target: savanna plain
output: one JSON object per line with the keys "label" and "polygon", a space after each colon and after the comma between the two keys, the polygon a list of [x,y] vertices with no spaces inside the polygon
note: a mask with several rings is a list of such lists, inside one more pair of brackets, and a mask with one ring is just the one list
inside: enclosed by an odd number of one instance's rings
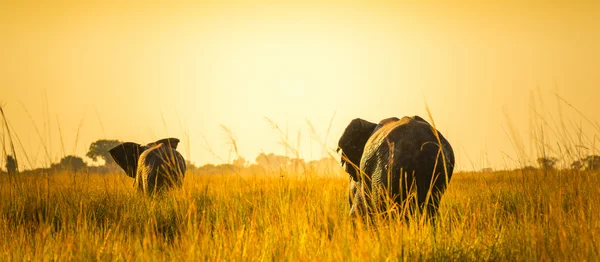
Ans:
{"label": "savanna plain", "polygon": [[[540,261],[600,261],[600,1],[92,1],[0,1],[0,262],[23,261]],[[345,143],[360,153],[355,165],[359,165],[368,138],[392,118],[417,115],[431,125],[435,138],[410,149],[438,146],[442,166],[457,160],[433,222],[418,214],[403,216],[373,216],[373,222],[350,216],[349,193],[350,176],[341,165],[340,136],[352,118],[374,122],[368,132],[356,127],[361,143]],[[108,152],[123,142],[139,143],[134,151],[168,138],[168,152],[177,145],[187,167],[182,185],[151,195],[136,191],[134,181]],[[376,162],[377,178],[390,177],[388,170],[395,155],[369,149],[364,164]],[[372,138],[391,148],[413,138],[387,140],[392,127]],[[441,138],[442,133],[453,149],[451,162]],[[419,156],[403,169],[430,157]]]}
{"label": "savanna plain", "polygon": [[62,172],[58,174],[37,176],[0,176],[0,261],[42,260],[198,260],[281,261],[444,260],[472,261],[477,260],[597,260],[599,256],[600,218],[597,208],[600,202],[599,173],[594,171],[525,169],[512,171],[455,173],[441,203],[439,218],[435,224],[420,222],[416,219],[387,221],[373,226],[366,226],[348,216],[348,176],[341,170],[315,167],[298,172],[294,169],[268,170],[258,173],[241,170],[216,174],[203,174],[197,171],[188,171],[183,188],[152,197],[135,192],[131,185],[131,179],[120,173],[103,174]]}

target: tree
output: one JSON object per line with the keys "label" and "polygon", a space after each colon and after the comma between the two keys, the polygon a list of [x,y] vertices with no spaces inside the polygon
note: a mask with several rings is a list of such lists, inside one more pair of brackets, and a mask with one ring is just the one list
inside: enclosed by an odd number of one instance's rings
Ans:
{"label": "tree", "polygon": [[100,158],[105,161],[105,165],[114,165],[115,163],[108,151],[122,143],[118,140],[98,140],[90,145],[89,150],[86,156],[90,158],[94,161],[96,161]]}
{"label": "tree", "polygon": [[71,155],[62,158],[58,164],[53,164],[52,167],[54,169],[58,169],[72,171],[78,171],[86,168],[87,166],[83,159],[79,157]]}
{"label": "tree", "polygon": [[285,167],[289,164],[290,160],[289,158],[285,156],[277,155],[270,153],[267,155],[263,153],[260,153],[255,160],[258,165],[269,168],[281,168]]}
{"label": "tree", "polygon": [[585,157],[582,161],[584,164],[586,169],[589,170],[596,170],[600,169],[600,156],[596,155],[592,155]]}
{"label": "tree", "polygon": [[571,165],[571,168],[574,170],[581,170],[583,167],[583,165],[580,160],[576,160],[578,161],[574,161]]}
{"label": "tree", "polygon": [[186,169],[190,171],[194,171],[198,169],[198,168],[194,163],[189,160],[186,160]]}
{"label": "tree", "polygon": [[7,155],[6,160],[6,169],[9,175],[16,174],[18,171],[18,167],[16,159],[12,156],[11,155]]}
{"label": "tree", "polygon": [[245,167],[247,163],[247,162],[243,157],[239,156],[238,157],[237,159],[233,161],[233,165],[237,167]]}
{"label": "tree", "polygon": [[600,169],[600,156],[596,155],[590,155],[588,156],[583,158],[579,160],[575,161],[571,164],[571,167],[576,170],[580,170],[584,169],[587,170],[592,171]]}
{"label": "tree", "polygon": [[557,159],[553,157],[542,157],[537,159],[538,164],[541,169],[547,169],[545,170],[553,169],[554,167],[554,166],[558,160],[559,159]]}

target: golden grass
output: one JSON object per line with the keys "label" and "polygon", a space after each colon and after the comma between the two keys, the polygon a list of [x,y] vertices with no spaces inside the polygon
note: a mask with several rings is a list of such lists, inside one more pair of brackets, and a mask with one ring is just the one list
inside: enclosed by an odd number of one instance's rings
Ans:
{"label": "golden grass", "polygon": [[0,176],[0,261],[42,260],[220,260],[255,261],[287,260],[300,261],[406,260],[527,260],[598,260],[600,248],[600,174],[588,172],[554,171],[550,172],[461,173],[455,174],[442,201],[438,222],[435,226],[393,221],[369,229],[354,222],[348,217],[347,176],[322,176],[318,174],[278,176],[243,174],[213,175],[187,174],[183,189],[152,198],[135,192],[131,186],[132,180],[123,174],[64,174],[45,176]]}

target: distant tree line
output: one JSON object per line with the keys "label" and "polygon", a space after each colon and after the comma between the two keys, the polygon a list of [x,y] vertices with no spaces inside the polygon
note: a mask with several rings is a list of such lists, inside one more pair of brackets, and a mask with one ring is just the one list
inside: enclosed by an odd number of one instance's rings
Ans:
{"label": "distant tree line", "polygon": [[338,161],[331,157],[325,157],[318,160],[306,161],[301,158],[291,157],[269,153],[270,154],[260,153],[255,159],[255,163],[245,160],[243,157],[239,157],[230,164],[208,164],[198,167],[188,161],[187,165],[187,169],[195,173],[206,174],[222,174],[242,172],[249,172],[255,174],[272,174],[284,176],[290,173],[300,174],[307,173],[315,173],[316,170],[320,174],[339,172],[342,169]]}
{"label": "distant tree line", "polygon": [[[119,140],[107,140],[104,139],[93,142],[90,146],[86,156],[94,161],[103,160],[105,165],[97,166],[88,166],[86,162],[81,157],[73,155],[67,155],[60,159],[58,163],[52,163],[49,168],[39,168],[22,172],[21,173],[37,174],[58,172],[60,171],[64,171],[76,173],[81,172],[86,172],[105,173],[111,171],[117,170],[118,168],[108,151],[121,143]],[[18,172],[16,159],[12,155],[7,155],[5,168],[6,168],[8,174],[15,174]]]}
{"label": "distant tree line", "polygon": [[600,168],[600,156],[596,155],[590,155],[579,160],[575,161],[571,164],[571,168],[577,170],[585,170],[592,171],[599,170]]}
{"label": "distant tree line", "polygon": [[[299,173],[306,172],[319,171],[319,173],[339,171],[340,165],[334,158],[326,157],[319,160],[315,160],[306,162],[304,159],[279,155],[271,153],[267,154],[261,152],[255,159],[255,163],[248,161],[241,156],[229,163],[221,164],[208,164],[198,167],[193,163],[188,160],[186,162],[188,170],[194,173],[211,174],[224,174],[245,171],[260,174],[272,174],[285,175],[290,172]],[[62,158],[56,163],[52,163],[49,168],[39,168],[31,170],[27,170],[20,173],[29,174],[38,174],[62,172],[80,173],[84,172],[93,173],[98,173],[117,172],[121,170],[116,164],[108,151],[121,143],[119,140],[110,140],[102,139],[91,143],[86,156],[95,162],[100,161],[104,161],[103,165],[95,166],[89,166],[81,157],[73,155],[67,155]],[[6,158],[6,163],[5,167],[8,174],[14,174],[18,173],[17,164],[16,159],[9,154]]]}
{"label": "distant tree line", "polygon": [[[588,171],[595,171],[600,170],[600,156],[596,155],[589,155],[573,162],[570,166],[571,170]],[[558,161],[558,159],[554,157],[542,157],[537,159],[538,167],[544,170],[551,170],[556,168],[555,166]],[[526,168],[532,169],[533,167],[530,166]]]}
{"label": "distant tree line", "polygon": [[[318,170],[320,172],[334,172],[339,171],[340,166],[336,159],[329,157],[324,158],[307,162],[304,159],[273,154],[260,153],[255,159],[255,164],[248,161],[242,157],[239,157],[230,163],[220,164],[208,164],[198,167],[188,160],[187,163],[188,170],[206,174],[220,174],[238,172],[245,170],[255,173],[272,173],[284,175],[288,172],[300,173],[313,172]],[[63,171],[78,173],[79,172],[105,173],[120,170],[110,155],[109,150],[122,143],[118,140],[110,140],[102,139],[91,143],[86,156],[96,162],[100,160],[105,164],[98,166],[88,166],[86,162],[80,157],[72,155],[67,155],[60,159],[58,163],[51,164],[49,168],[40,168],[21,172],[34,174]],[[600,170],[600,155],[589,155],[573,162],[570,166],[571,170],[590,171],[595,171]],[[553,157],[541,157],[536,160],[538,168],[531,166],[527,166],[517,169],[522,171],[549,170],[554,170],[558,159]],[[5,167],[6,173],[11,175],[19,173],[17,159],[11,155],[7,155],[5,161]],[[486,168],[481,171],[488,174],[493,171],[491,168]]]}

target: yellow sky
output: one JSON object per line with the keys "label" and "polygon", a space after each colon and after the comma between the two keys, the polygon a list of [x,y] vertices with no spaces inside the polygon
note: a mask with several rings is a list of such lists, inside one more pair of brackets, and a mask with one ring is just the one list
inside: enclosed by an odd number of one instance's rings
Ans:
{"label": "yellow sky", "polygon": [[[221,124],[232,130],[242,156],[252,161],[260,151],[284,154],[279,135],[264,118],[271,118],[296,143],[300,131],[300,151],[303,158],[320,158],[322,149],[311,133],[306,120],[313,124],[319,136],[332,148],[350,120],[359,117],[375,122],[391,116],[426,115],[425,100],[431,109],[439,128],[454,146],[460,169],[513,166],[518,153],[511,144],[505,114],[524,141],[526,154],[533,154],[529,137],[531,118],[531,91],[540,92],[548,111],[557,113],[555,91],[593,121],[599,121],[600,45],[600,8],[592,2],[567,1],[560,3],[515,1],[437,2],[366,2],[324,3],[320,1],[234,2],[109,3],[93,4],[49,1],[0,3],[0,100],[21,143],[17,143],[18,152],[26,152],[33,167],[57,160],[64,154],[84,155],[90,143],[102,137],[144,143],[169,135],[183,139],[182,153],[197,164],[226,162],[230,157],[230,147]],[[562,110],[569,119],[578,123],[583,119],[565,106]],[[207,151],[205,137],[215,153]],[[22,156],[20,164],[30,168]],[[335,112],[329,135],[328,125]],[[58,125],[65,149],[63,154]],[[585,126],[592,136],[595,130]]]}

